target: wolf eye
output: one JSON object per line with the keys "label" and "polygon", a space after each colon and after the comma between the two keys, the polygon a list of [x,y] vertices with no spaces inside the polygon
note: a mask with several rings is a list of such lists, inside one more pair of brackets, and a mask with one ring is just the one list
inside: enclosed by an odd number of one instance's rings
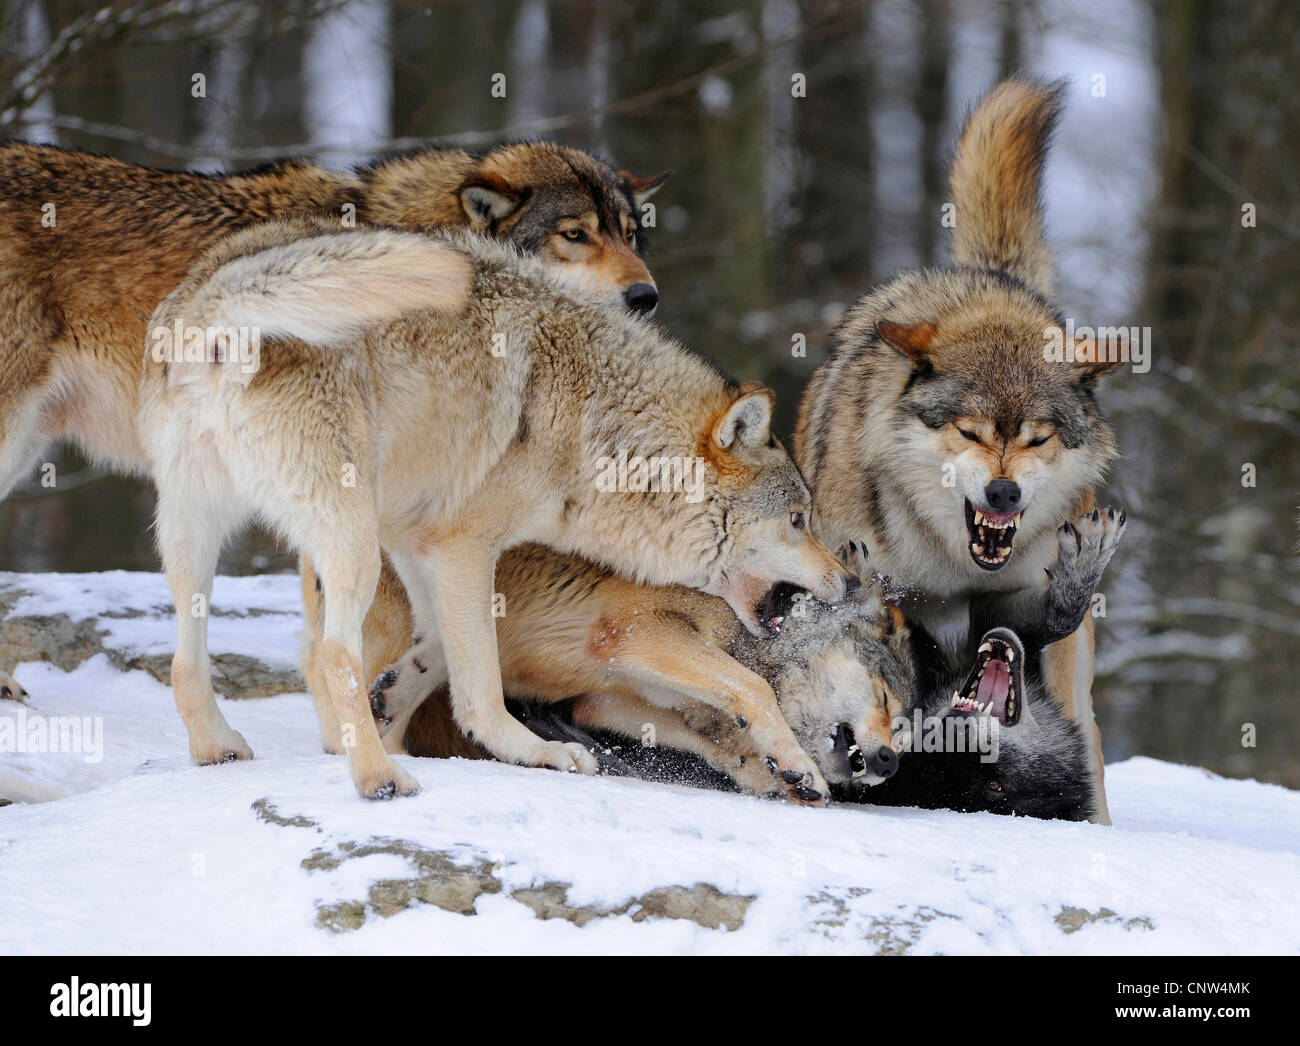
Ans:
{"label": "wolf eye", "polygon": [[575,243],[582,243],[587,241],[587,235],[585,231],[581,229],[573,228],[562,231],[562,234],[566,240]]}
{"label": "wolf eye", "polygon": [[974,442],[979,442],[979,437],[976,433],[963,429],[959,428],[959,432],[965,439]]}
{"label": "wolf eye", "polygon": [[1050,433],[1041,437],[1031,440],[1028,444],[1029,447],[1038,447],[1043,445],[1050,440],[1052,434]]}
{"label": "wolf eye", "polygon": [[1001,783],[996,779],[990,779],[985,786],[992,792],[1001,792]]}
{"label": "wolf eye", "polygon": [[802,530],[806,522],[804,513],[799,511],[790,513],[790,521],[793,527],[797,530]]}

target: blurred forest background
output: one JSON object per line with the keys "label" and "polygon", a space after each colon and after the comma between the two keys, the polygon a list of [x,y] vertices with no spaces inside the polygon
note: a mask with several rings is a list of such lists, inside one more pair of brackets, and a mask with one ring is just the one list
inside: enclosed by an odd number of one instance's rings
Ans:
{"label": "blurred forest background", "polygon": [[[826,335],[846,304],[897,269],[944,260],[945,164],[964,110],[1000,76],[1018,70],[1072,80],[1048,176],[1048,225],[1059,250],[1061,304],[1075,322],[1150,326],[1154,361],[1149,373],[1118,372],[1101,393],[1125,451],[1104,500],[1127,508],[1131,528],[1104,584],[1108,616],[1099,621],[1097,705],[1108,759],[1145,754],[1300,787],[1300,572],[1295,518],[1300,496],[1300,83],[1300,5],[1291,0],[1004,0],[694,0],[546,3],[541,0],[136,0],[11,0],[0,5],[0,135],[84,148],[155,166],[227,171],[295,155],[338,167],[438,140],[476,146],[503,136],[549,136],[608,155],[635,172],[676,171],[658,198],[652,267],[663,294],[659,320],[737,374],[776,385],[788,435],[802,385],[823,357]],[[54,493],[31,481],[0,507],[0,569],[28,571],[155,570],[149,485],[103,474],[65,448],[51,453],[62,477]],[[294,559],[256,530],[227,550],[224,573],[291,570]],[[191,97],[192,75],[205,74],[207,98]],[[506,74],[507,97],[491,96],[493,74]],[[794,74],[804,74],[806,96],[792,96]],[[1257,747],[1242,746],[1245,725],[1254,724]],[[806,357],[791,352],[797,334],[807,337]]]}

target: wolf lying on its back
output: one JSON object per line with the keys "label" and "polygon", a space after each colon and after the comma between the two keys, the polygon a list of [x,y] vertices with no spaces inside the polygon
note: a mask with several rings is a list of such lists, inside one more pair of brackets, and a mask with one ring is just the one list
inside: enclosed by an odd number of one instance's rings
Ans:
{"label": "wolf lying on its back", "polygon": [[[591,771],[595,761],[581,745],[544,742],[506,713],[492,607],[495,564],[502,550],[529,540],[584,555],[654,584],[685,584],[722,597],[752,633],[766,631],[777,586],[794,585],[825,599],[840,599],[857,581],[806,529],[809,495],[794,465],[770,434],[772,392],[731,383],[709,364],[622,310],[566,293],[545,266],[475,235],[437,238],[388,230],[327,231],[328,224],[274,222],[233,235],[210,250],[154,314],[154,332],[180,327],[216,332],[255,327],[272,339],[249,382],[218,353],[210,363],[145,362],[138,424],[159,491],[157,537],[178,613],[179,638],[171,679],[196,758],[209,762],[249,755],[245,741],[226,724],[213,699],[203,616],[189,611],[209,593],[219,548],[229,530],[256,512],[317,565],[324,603],[323,637],[317,655],[343,734],[357,791],[373,799],[415,791],[417,782],[384,754],[362,683],[362,626],[386,550],[410,597],[416,629],[446,651],[455,721],[496,757],[512,763]],[[764,727],[765,756],[792,786],[822,791],[819,773],[773,706],[748,693],[708,694],[727,714]],[[624,456],[702,464],[694,491],[601,489],[601,462]]]}
{"label": "wolf lying on its back", "polygon": [[[0,145],[0,312],[5,320],[0,349],[0,499],[35,465],[44,446],[58,438],[74,439],[94,461],[127,471],[144,471],[146,459],[135,428],[137,381],[147,319],[163,297],[178,285],[197,256],[224,235],[256,222],[297,215],[331,217],[338,229],[354,223],[414,229],[472,228],[539,257],[590,291],[640,312],[653,311],[659,295],[640,255],[644,245],[638,209],[667,176],[637,179],[581,151],[543,142],[518,142],[474,153],[458,149],[431,149],[378,163],[353,174],[328,171],[306,163],[283,163],[246,173],[215,175],[153,170],[82,152],[18,143]],[[0,674],[0,688],[22,696],[19,684]]]}
{"label": "wolf lying on its back", "polygon": [[[965,677],[930,674],[918,684],[925,696],[916,709],[934,737],[958,739],[952,750],[926,746],[913,729],[910,749],[902,758],[899,773],[868,794],[843,796],[875,805],[912,806],[1082,821],[1095,815],[1088,746],[1078,724],[1066,718],[1038,682],[1025,673],[1025,648],[1013,631],[996,628],[983,636],[971,671]],[[936,666],[942,660],[923,656],[920,661]],[[979,739],[981,735],[994,741],[981,750]],[[918,635],[918,642],[933,641]]]}
{"label": "wolf lying on its back", "polygon": [[[744,727],[718,709],[749,692],[754,704],[771,704],[773,692],[786,722],[832,784],[874,785],[897,769],[892,724],[914,704],[914,676],[906,629],[896,608],[885,608],[876,585],[835,606],[777,593],[770,620],[780,629],[775,637],[753,637],[724,601],[681,587],[661,588],[635,584],[581,560],[534,545],[508,551],[499,561],[496,584],[507,610],[496,622],[503,680],[508,694],[524,701],[559,702],[580,694],[566,717],[577,726],[613,731],[640,739],[652,727],[655,745],[693,752],[751,794],[782,790],[796,799],[810,798],[773,776],[757,743],[770,724],[752,722]],[[428,661],[408,653],[377,679],[370,698],[388,750],[443,757],[482,755],[457,731],[442,691],[447,669],[435,650]],[[381,633],[367,633],[367,669],[399,659],[403,621]],[[319,630],[319,602],[309,599],[309,618]]]}
{"label": "wolf lying on its back", "polygon": [[1094,488],[1117,453],[1114,438],[1093,397],[1098,377],[1120,365],[1091,342],[1073,346],[1075,363],[1050,361],[1046,349],[1064,337],[1064,323],[1052,300],[1052,264],[1043,229],[1039,192],[1046,146],[1060,106],[1061,87],[1014,79],[1000,84],[974,109],[958,142],[950,177],[955,216],[955,267],[902,274],[856,302],[836,331],[832,355],[817,371],[802,400],[795,455],[815,494],[815,531],[854,566],[883,573],[906,594],[905,614],[933,634],[949,671],[969,664],[985,630],[1010,626],[1035,652],[1026,671],[1044,676],[1048,692],[1081,727],[1092,748],[1095,819],[1107,822],[1099,740],[1091,711],[1091,619],[1080,630],[1073,612],[1077,594],[1049,576],[1062,542],[1086,531],[1092,568],[1083,585],[1091,593],[1123,530],[1123,513],[1093,516]]}

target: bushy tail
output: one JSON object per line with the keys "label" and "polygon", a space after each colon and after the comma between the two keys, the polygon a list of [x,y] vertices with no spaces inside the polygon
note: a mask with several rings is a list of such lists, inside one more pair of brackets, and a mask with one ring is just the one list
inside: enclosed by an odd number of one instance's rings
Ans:
{"label": "bushy tail", "polygon": [[387,322],[409,312],[424,310],[459,313],[467,303],[473,282],[473,265],[467,256],[448,244],[419,234],[387,230],[355,230],[305,236],[286,223],[285,242],[275,242],[264,226],[255,232],[247,253],[236,253],[194,286],[169,300],[166,310],[195,326],[258,328],[264,337],[291,337],[324,347],[340,344],[369,325]]}
{"label": "bushy tail", "polygon": [[1060,112],[1064,82],[1049,83],[1013,77],[995,86],[972,110],[958,141],[950,174],[950,189],[955,209],[954,259],[958,264],[1004,271],[1045,295],[1052,295],[1052,260],[1043,225],[1041,195],[1043,166],[1051,134]]}

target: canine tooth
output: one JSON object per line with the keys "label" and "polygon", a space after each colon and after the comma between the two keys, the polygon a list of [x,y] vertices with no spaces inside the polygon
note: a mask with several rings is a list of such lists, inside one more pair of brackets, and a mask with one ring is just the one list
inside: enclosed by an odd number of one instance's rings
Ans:
{"label": "canine tooth", "polygon": [[1013,524],[1019,527],[1023,515],[1023,511],[1016,514],[1013,519]]}
{"label": "canine tooth", "polygon": [[973,544],[973,548],[977,555],[983,556],[984,552],[984,546],[981,544]]}
{"label": "canine tooth", "polygon": [[986,653],[991,652],[992,648],[991,643],[986,642],[980,646],[977,652],[980,653]]}
{"label": "canine tooth", "polygon": [[976,509],[974,511],[974,520],[977,525],[982,525],[984,521],[984,514],[980,510]]}
{"label": "canine tooth", "polygon": [[1006,655],[1006,660],[1008,664],[1013,663],[1015,658],[1015,652],[1013,648],[1008,648]]}

